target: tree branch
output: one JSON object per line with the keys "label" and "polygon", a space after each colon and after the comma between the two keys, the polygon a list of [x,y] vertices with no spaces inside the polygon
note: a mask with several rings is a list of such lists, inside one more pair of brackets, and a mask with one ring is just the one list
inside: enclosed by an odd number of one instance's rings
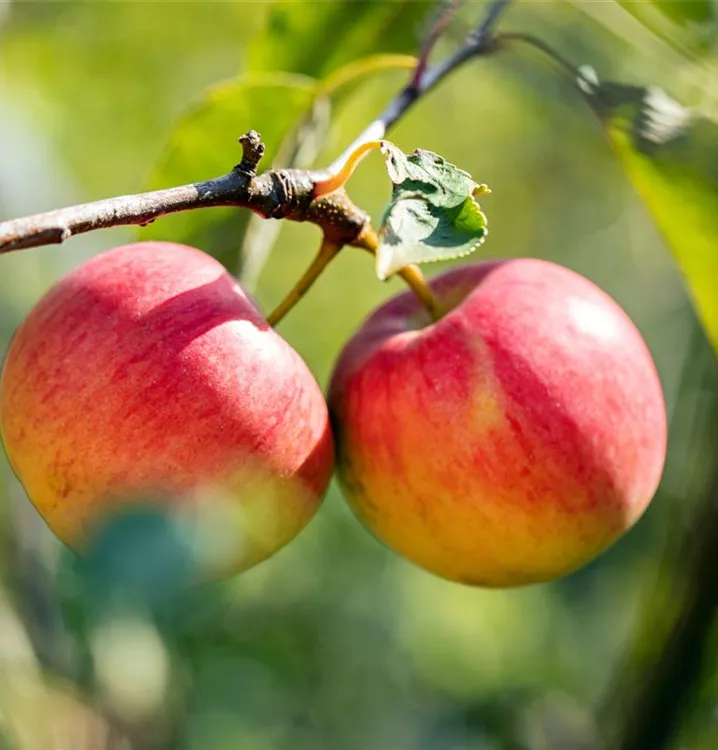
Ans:
{"label": "tree branch", "polygon": [[429,57],[435,45],[446,29],[449,24],[465,1],[466,0],[445,0],[443,7],[431,26],[430,30],[423,43],[421,49],[416,67],[409,85],[417,88],[420,84],[427,66]]}
{"label": "tree branch", "polygon": [[494,37],[494,43],[496,48],[501,48],[510,43],[520,43],[532,47],[547,57],[566,72],[571,79],[577,83],[582,79],[581,69],[559,53],[552,47],[539,38],[529,33],[517,32],[504,32]]}
{"label": "tree branch", "polygon": [[147,224],[164,215],[181,211],[214,206],[239,206],[251,209],[266,217],[291,213],[309,188],[299,177],[301,173],[294,173],[288,169],[284,180],[269,172],[257,177],[256,169],[264,153],[264,147],[257,132],[250,131],[238,138],[243,150],[243,160],[225,176],[192,184],[155,191],[112,198],[70,207],[0,223],[0,253],[48,244],[58,244],[75,235],[95,230],[125,225]]}
{"label": "tree branch", "polygon": [[49,244],[61,243],[72,236],[95,230],[125,225],[146,224],[166,214],[205,207],[225,205],[245,205],[246,201],[241,200],[236,179],[231,173],[223,177],[198,183],[156,191],[117,197],[74,206],[0,223],[0,252],[4,253]]}
{"label": "tree branch", "polygon": [[[465,64],[468,60],[493,52],[498,49],[493,43],[493,29],[501,14],[507,7],[511,0],[494,0],[485,16],[479,25],[469,36],[464,44],[445,60],[427,68],[427,58],[436,41],[430,33],[431,44],[425,44],[415,72],[410,81],[388,105],[376,119],[351,143],[340,157],[327,170],[332,173],[338,170],[350,154],[367,142],[383,139],[386,134],[411,108],[415,103],[425,96],[450,74]],[[447,14],[441,14],[438,23],[443,23]],[[454,12],[453,5],[446,12]]]}
{"label": "tree branch", "polygon": [[[271,170],[257,176],[256,169],[264,150],[257,134],[252,131],[239,139],[245,152],[242,162],[224,176],[187,185],[132,195],[121,196],[65,208],[0,223],[0,254],[50,244],[58,244],[75,235],[110,227],[147,224],[164,215],[207,207],[230,206],[250,209],[264,218],[286,218],[296,221],[310,221],[319,225],[330,240],[348,245],[361,234],[369,218],[342,195],[340,202],[352,215],[340,235],[334,225],[327,226],[332,206],[326,205],[327,211],[321,211],[329,197],[313,199],[313,173],[296,170]],[[447,11],[440,15],[422,50],[422,55],[409,83],[380,115],[330,168],[329,173],[340,168],[347,155],[366,141],[382,138],[416,102],[431,90],[451,72],[473,57],[483,54],[491,49],[491,34],[496,21],[510,0],[494,0],[480,25],[461,48],[443,62],[426,68],[429,52],[460,3],[452,0]],[[319,178],[327,178],[324,171]]]}

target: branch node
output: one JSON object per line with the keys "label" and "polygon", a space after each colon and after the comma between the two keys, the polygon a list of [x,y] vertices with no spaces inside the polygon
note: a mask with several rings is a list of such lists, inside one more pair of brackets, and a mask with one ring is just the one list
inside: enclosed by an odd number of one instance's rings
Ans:
{"label": "branch node", "polygon": [[259,134],[256,130],[251,130],[239,137],[238,141],[241,145],[243,150],[243,157],[237,169],[249,175],[256,175],[257,167],[265,152],[265,146],[262,142]]}

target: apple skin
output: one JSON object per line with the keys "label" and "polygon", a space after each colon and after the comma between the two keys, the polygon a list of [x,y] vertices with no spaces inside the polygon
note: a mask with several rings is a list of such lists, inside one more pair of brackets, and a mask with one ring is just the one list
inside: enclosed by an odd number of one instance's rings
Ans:
{"label": "apple skin", "polygon": [[234,546],[216,561],[221,576],[244,569],[272,554],[295,536],[318,509],[333,471],[333,443],[324,396],[302,358],[268,325],[254,303],[218,262],[195,248],[171,243],[147,242],[118,247],[88,260],[59,282],[38,303],[14,335],[4,363],[0,388],[0,419],[4,444],[12,467],[34,505],[57,536],[70,547],[81,552],[94,528],[112,513],[143,497],[166,503],[200,522],[212,518],[223,535],[235,526]]}
{"label": "apple skin", "polygon": [[446,579],[486,587],[509,587],[551,580],[577,570],[615,542],[642,515],[658,487],[665,459],[667,434],[665,403],[654,363],[638,330],[617,303],[586,278],[555,264],[532,258],[468,264],[438,276],[430,284],[449,312],[433,325],[411,292],[393,298],[372,314],[344,348],[333,374],[328,398],[337,451],[337,473],[342,489],[355,513],[380,540],[413,562]]}

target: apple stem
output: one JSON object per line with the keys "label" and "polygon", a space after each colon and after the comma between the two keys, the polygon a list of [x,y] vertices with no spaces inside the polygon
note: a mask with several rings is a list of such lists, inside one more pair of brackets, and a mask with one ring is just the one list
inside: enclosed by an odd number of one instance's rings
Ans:
{"label": "apple stem", "polygon": [[326,238],[326,235],[323,240],[318,253],[311,264],[293,288],[267,318],[269,325],[273,327],[277,325],[295,305],[299,302],[333,258],[340,252],[341,245]]}
{"label": "apple stem", "polygon": [[362,143],[353,150],[347,154],[345,159],[340,163],[336,163],[323,174],[320,179],[315,180],[313,196],[317,198],[328,194],[343,186],[351,176],[360,162],[364,159],[367,154],[373,150],[381,148],[383,141],[379,140],[374,140]]}
{"label": "apple stem", "polygon": [[433,322],[438,321],[443,315],[445,311],[443,309],[419,267],[415,265],[409,265],[398,271],[399,276],[410,288],[428,311],[431,317]]}
{"label": "apple stem", "polygon": [[[408,265],[396,272],[399,276],[409,287],[429,313],[434,322],[438,321],[443,315],[445,311],[418,265]],[[352,245],[365,250],[375,256],[379,245],[378,235],[372,226],[368,224]]]}

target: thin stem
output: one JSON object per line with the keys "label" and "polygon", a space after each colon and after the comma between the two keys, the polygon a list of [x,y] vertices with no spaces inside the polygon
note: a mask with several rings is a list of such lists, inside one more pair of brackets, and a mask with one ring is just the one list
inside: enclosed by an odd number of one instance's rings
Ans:
{"label": "thin stem", "polygon": [[421,84],[422,78],[428,64],[428,59],[434,47],[448,25],[454,17],[465,0],[448,0],[430,29],[430,31],[422,45],[418,61],[409,85],[413,87],[418,88]]}
{"label": "thin stem", "polygon": [[378,54],[365,58],[361,58],[340,68],[335,72],[328,75],[326,79],[319,83],[319,88],[322,96],[330,96],[344,86],[355,81],[371,72],[375,72],[399,69],[415,70],[418,63],[418,58],[412,55],[392,54]]}
{"label": "thin stem", "polygon": [[494,37],[493,43],[497,49],[503,47],[506,43],[517,42],[530,46],[549,58],[566,72],[575,81],[582,78],[580,69],[539,38],[531,34],[520,32],[504,32]]}
{"label": "thin stem", "polygon": [[485,43],[491,37],[493,30],[501,15],[505,11],[511,0],[495,0],[490,7],[488,12],[472,35],[473,39],[480,44]]}
{"label": "thin stem", "polygon": [[434,322],[439,321],[445,312],[439,302],[419,267],[415,265],[410,265],[401,269],[397,272],[398,276],[403,280],[417,297],[429,313]]}
{"label": "thin stem", "polygon": [[335,173],[327,172],[326,179],[315,181],[314,188],[314,196],[317,198],[330,193],[343,186],[351,176],[360,162],[364,159],[366,155],[375,149],[381,148],[383,142],[378,140],[376,141],[368,141],[358,146],[356,150],[348,154],[347,160]]}
{"label": "thin stem", "polygon": [[415,84],[416,72],[411,80],[387,106],[376,119],[369,124],[364,130],[336,160],[327,171],[336,173],[347,160],[350,154],[366,142],[383,139],[389,131],[410,109],[418,101],[431,91],[447,76],[472,58],[495,51],[491,34],[501,14],[508,6],[510,0],[494,0],[482,21],[474,32],[470,35],[465,44],[444,61],[421,71],[418,82]]}
{"label": "thin stem", "polygon": [[324,237],[319,251],[312,263],[299,280],[295,286],[266,319],[270,326],[276,326],[286,315],[302,298],[331,261],[339,253],[341,246]]}
{"label": "thin stem", "polygon": [[[437,321],[444,315],[444,310],[419,267],[415,265],[409,265],[399,270],[397,274],[409,287],[429,313],[433,321]],[[369,225],[352,245],[365,250],[375,256],[377,252],[379,244],[377,232]]]}

